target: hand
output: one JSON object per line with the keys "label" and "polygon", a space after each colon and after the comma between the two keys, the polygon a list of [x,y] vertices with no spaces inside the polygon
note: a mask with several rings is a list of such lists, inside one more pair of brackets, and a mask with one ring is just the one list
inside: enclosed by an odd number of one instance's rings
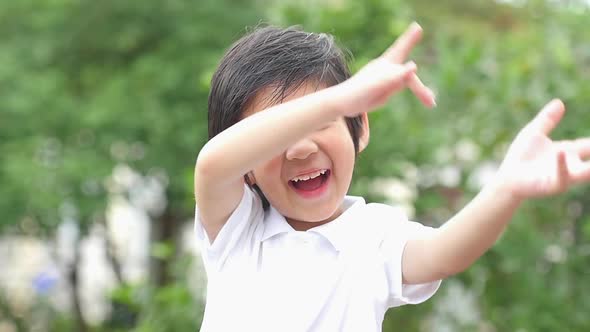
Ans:
{"label": "hand", "polygon": [[371,110],[382,105],[395,93],[407,86],[426,107],[433,107],[435,103],[435,97],[433,92],[421,82],[416,73],[417,68],[414,62],[403,63],[406,59],[414,46],[419,42],[422,36],[422,29],[417,23],[413,23],[395,42],[391,47],[378,58],[371,61],[350,79],[339,85],[339,94],[338,99],[342,101],[342,108],[345,115],[351,117]]}
{"label": "hand", "polygon": [[552,141],[547,135],[557,126],[565,111],[565,105],[559,100],[553,100],[544,107],[533,120],[522,129],[511,145],[498,173],[500,181],[508,190],[518,198],[541,197],[564,192],[572,185],[586,182],[590,182],[590,159],[590,138],[583,138],[570,141]]}

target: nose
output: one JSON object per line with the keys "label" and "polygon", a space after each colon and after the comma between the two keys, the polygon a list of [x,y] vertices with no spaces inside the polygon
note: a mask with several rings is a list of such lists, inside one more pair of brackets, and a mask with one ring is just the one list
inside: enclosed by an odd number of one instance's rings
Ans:
{"label": "nose", "polygon": [[289,147],[286,151],[286,159],[288,160],[301,159],[305,159],[314,153],[318,152],[318,147],[316,143],[312,140],[308,138],[306,138],[297,142]]}

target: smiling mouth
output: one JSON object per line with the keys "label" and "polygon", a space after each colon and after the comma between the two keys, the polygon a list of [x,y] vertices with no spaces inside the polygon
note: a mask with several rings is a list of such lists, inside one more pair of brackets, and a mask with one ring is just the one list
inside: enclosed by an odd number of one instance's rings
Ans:
{"label": "smiling mouth", "polygon": [[296,179],[289,180],[289,185],[299,193],[313,193],[319,191],[324,187],[328,180],[332,172],[328,169],[326,170],[322,170],[315,174],[306,176],[301,176],[294,178]]}

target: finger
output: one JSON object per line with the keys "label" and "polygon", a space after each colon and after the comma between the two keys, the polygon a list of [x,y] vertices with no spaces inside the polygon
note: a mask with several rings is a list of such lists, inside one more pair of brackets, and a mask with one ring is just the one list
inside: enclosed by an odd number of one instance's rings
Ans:
{"label": "finger", "polygon": [[575,150],[582,159],[590,158],[590,137],[586,138],[578,139],[574,142],[575,146]]}
{"label": "finger", "polygon": [[557,158],[557,170],[558,184],[559,188],[564,189],[566,189],[569,182],[569,173],[567,164],[566,155],[565,151],[560,150],[558,153]]}
{"label": "finger", "polygon": [[531,122],[530,124],[533,129],[538,130],[547,135],[555,128],[562,118],[565,111],[565,107],[562,101],[558,99],[554,99],[543,107],[543,108]]}
{"label": "finger", "polygon": [[[389,83],[382,88],[380,93],[375,97],[376,104],[383,104],[390,96],[406,87],[407,83],[406,83],[415,72],[417,68],[415,63],[410,61],[402,66],[395,65],[392,72],[387,74]],[[388,70],[383,70],[385,72]],[[383,75],[385,73],[380,73]]]}
{"label": "finger", "polygon": [[416,63],[412,61],[409,61],[405,63],[404,66],[406,74],[413,73],[415,74],[416,70],[417,72],[417,67]]}
{"label": "finger", "polygon": [[407,81],[407,85],[417,98],[427,107],[432,107],[436,106],[435,96],[432,90],[423,84],[417,75],[414,72]]}
{"label": "finger", "polygon": [[418,23],[414,22],[407,29],[394,43],[391,47],[386,50],[382,56],[387,59],[395,63],[400,63],[404,62],[413,48],[420,40],[422,36],[422,27]]}
{"label": "finger", "polygon": [[582,159],[590,158],[590,137],[586,138],[582,138],[571,141],[559,141],[558,147],[564,150],[574,153]]}
{"label": "finger", "polygon": [[588,161],[586,162],[582,162],[577,164],[571,172],[571,176],[574,183],[579,183],[590,182],[590,162]]}
{"label": "finger", "polygon": [[393,92],[398,91],[405,87],[409,78],[414,75],[417,69],[416,65],[412,60],[402,65],[392,64],[388,64],[382,67],[376,69],[380,70],[380,72],[375,74],[383,77],[383,81],[388,82],[386,85],[386,90]]}

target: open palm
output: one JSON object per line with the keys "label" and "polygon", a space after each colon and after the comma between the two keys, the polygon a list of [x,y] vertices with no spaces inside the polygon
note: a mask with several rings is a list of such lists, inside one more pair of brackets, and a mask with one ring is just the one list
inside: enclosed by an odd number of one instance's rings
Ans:
{"label": "open palm", "polygon": [[590,182],[590,161],[586,160],[590,157],[590,138],[583,138],[570,141],[553,141],[548,135],[557,125],[565,112],[565,108],[561,100],[553,100],[545,106],[533,120],[521,130],[511,145],[499,171],[500,179],[512,193],[522,198],[545,196],[560,193],[566,190],[572,185],[586,182]]}

